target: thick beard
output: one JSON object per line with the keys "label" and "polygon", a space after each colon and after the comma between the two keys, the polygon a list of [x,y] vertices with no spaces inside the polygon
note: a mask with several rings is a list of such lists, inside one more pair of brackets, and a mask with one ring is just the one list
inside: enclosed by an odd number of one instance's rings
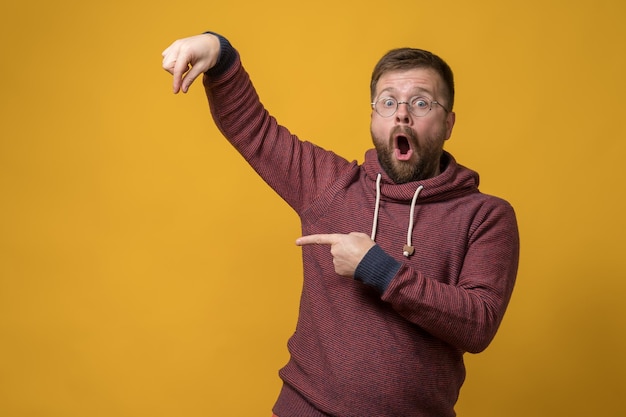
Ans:
{"label": "thick beard", "polygon": [[[408,127],[396,126],[391,132],[389,138],[386,142],[382,140],[377,140],[372,133],[372,138],[381,166],[393,182],[397,184],[402,184],[410,182],[424,180],[435,176],[438,170],[443,149],[435,145],[444,142],[439,138],[434,138],[424,141],[423,146],[418,147],[418,141],[415,132]],[[408,161],[397,161],[394,156],[395,149],[394,136],[400,132],[407,137],[415,155]]]}

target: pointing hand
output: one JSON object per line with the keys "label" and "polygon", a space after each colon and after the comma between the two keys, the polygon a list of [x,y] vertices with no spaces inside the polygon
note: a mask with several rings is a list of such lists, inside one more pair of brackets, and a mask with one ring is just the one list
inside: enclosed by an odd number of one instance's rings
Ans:
{"label": "pointing hand", "polygon": [[365,255],[375,244],[370,237],[363,233],[354,232],[347,234],[315,234],[301,237],[296,240],[296,245],[301,246],[314,244],[315,245],[330,245],[330,251],[333,258],[333,263],[335,268],[335,272],[340,275],[353,278],[355,270],[358,265]]}
{"label": "pointing hand", "polygon": [[190,86],[198,76],[202,74],[214,66],[219,58],[220,48],[219,38],[211,34],[203,34],[177,40],[162,52],[163,60],[163,68],[173,75],[173,91],[175,94],[181,91],[186,94]]}

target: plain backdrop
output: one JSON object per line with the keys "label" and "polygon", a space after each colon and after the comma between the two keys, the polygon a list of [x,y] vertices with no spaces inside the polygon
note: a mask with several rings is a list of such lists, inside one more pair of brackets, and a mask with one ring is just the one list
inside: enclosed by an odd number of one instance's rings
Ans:
{"label": "plain backdrop", "polygon": [[498,336],[484,353],[465,356],[469,373],[456,409],[460,417],[617,417],[626,415],[626,340],[625,141],[626,5],[618,0],[501,2],[496,0],[425,2],[240,0],[236,2],[116,0],[97,2],[63,0],[1,3],[0,120],[0,415],[10,417],[269,416],[281,384],[276,371],[287,362],[286,342],[294,329],[301,285],[300,249],[293,244],[300,232],[297,216],[256,176],[213,126],[200,83],[185,96],[172,94],[170,76],[161,69],[161,51],[175,39],[212,30],[226,35],[239,51],[266,107],[296,134],[358,162],[369,147],[369,76],[378,58],[389,49],[404,46],[426,48],[442,56],[455,70],[457,123],[447,148],[462,163],[481,173],[481,191],[508,199],[516,209],[521,233],[521,261],[516,289]]}

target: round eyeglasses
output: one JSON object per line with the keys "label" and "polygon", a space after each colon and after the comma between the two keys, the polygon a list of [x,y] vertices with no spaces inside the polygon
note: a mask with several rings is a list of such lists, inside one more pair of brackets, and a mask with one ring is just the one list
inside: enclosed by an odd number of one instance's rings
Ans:
{"label": "round eyeglasses", "polygon": [[390,97],[382,97],[375,102],[371,103],[372,107],[380,116],[385,118],[393,116],[396,112],[400,104],[406,104],[410,113],[417,117],[422,117],[428,114],[432,109],[432,105],[436,104],[442,107],[447,113],[449,112],[443,105],[436,101],[423,97],[416,97],[412,98],[408,101],[398,101],[394,98]]}

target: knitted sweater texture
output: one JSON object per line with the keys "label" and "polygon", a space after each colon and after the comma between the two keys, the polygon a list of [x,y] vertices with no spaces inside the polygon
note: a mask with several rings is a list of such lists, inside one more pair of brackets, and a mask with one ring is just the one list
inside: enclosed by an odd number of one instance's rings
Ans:
{"label": "knitted sweater texture", "polygon": [[[273,411],[281,417],[451,417],[465,376],[464,352],[481,352],[491,342],[501,322],[513,289],[518,265],[519,239],[514,211],[507,201],[478,192],[478,174],[460,165],[449,153],[443,153],[441,174],[428,180],[396,185],[381,168],[374,150],[367,150],[363,164],[352,162],[306,141],[302,141],[277,122],[262,105],[236,50],[221,36],[221,49],[219,64],[204,75],[204,82],[213,117],[219,129],[257,172],[300,216],[303,234],[361,232],[371,234],[377,195],[376,179],[381,175],[375,245],[357,267],[354,280],[334,273],[333,258],[327,245],[311,245],[302,247],[304,278],[297,328],[288,343],[290,360],[280,372],[284,385]],[[403,256],[403,247],[406,243],[412,199],[418,186],[423,186],[415,205],[414,224],[411,234],[415,253],[408,257]]]}

